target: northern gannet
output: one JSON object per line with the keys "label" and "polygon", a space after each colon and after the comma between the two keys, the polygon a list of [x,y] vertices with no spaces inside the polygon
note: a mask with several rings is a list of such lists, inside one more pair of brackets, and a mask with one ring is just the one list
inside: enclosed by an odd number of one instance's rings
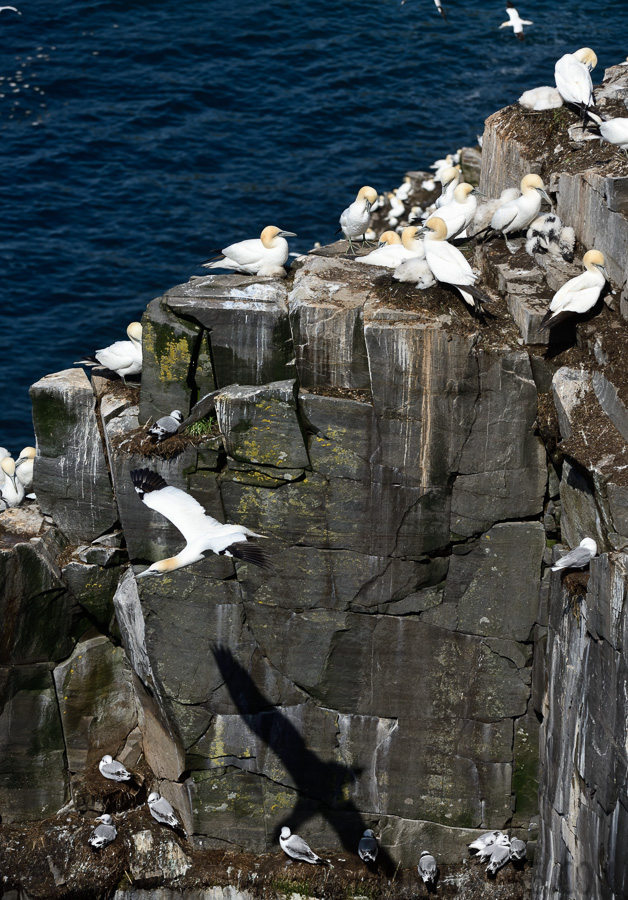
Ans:
{"label": "northern gannet", "polygon": [[367,255],[357,258],[355,262],[391,268],[396,268],[402,260],[424,255],[423,241],[417,238],[419,230],[416,226],[408,226],[403,231],[400,239],[396,232],[388,231],[381,235],[378,247]]}
{"label": "northern gannet", "polygon": [[297,860],[313,864],[326,864],[324,860],[311,850],[308,844],[299,836],[291,833],[290,828],[284,826],[281,830],[279,841],[282,850],[290,857]]}
{"label": "northern gannet", "polygon": [[437,872],[437,866],[435,858],[427,851],[422,851],[418,867],[418,871],[424,883],[434,885],[436,880]]}
{"label": "northern gannet", "polygon": [[113,759],[111,755],[105,754],[99,763],[99,770],[102,775],[109,780],[120,782],[130,781],[132,777],[131,773],[119,762]]}
{"label": "northern gannet", "polygon": [[95,828],[91,833],[88,839],[88,843],[96,849],[100,849],[111,843],[116,839],[117,831],[111,815],[107,814],[103,814],[95,819],[102,823]]}
{"label": "northern gannet", "polygon": [[584,255],[583,264],[586,270],[582,274],[566,282],[553,297],[548,311],[540,325],[541,330],[550,328],[575,314],[584,314],[594,307],[608,278],[603,254],[597,250],[590,250]]}
{"label": "northern gannet", "polygon": [[162,575],[199,561],[211,553],[226,556],[272,570],[272,566],[259,545],[247,539],[251,537],[264,537],[241,525],[221,523],[206,513],[200,503],[184,491],[168,485],[159,474],[146,468],[131,471],[131,478],[136,491],[144,504],[167,518],[182,534],[186,541],[184,549],[177,555],[154,563],[144,571],[138,574],[136,578]]}
{"label": "northern gannet", "polygon": [[491,220],[497,209],[520,196],[520,192],[518,188],[506,188],[501,193],[500,198],[491,198],[478,205],[472,224],[471,229],[475,235],[487,230],[490,225]]}
{"label": "northern gannet", "polygon": [[563,55],[555,64],[555,80],[557,89],[565,102],[575,105],[583,115],[594,104],[593,87],[590,72],[597,64],[597,57],[593,50],[587,47],[579,49],[576,53]]}
{"label": "northern gannet", "polygon": [[181,410],[175,409],[169,415],[159,418],[148,431],[148,434],[153,441],[159,443],[176,433],[184,418]]}
{"label": "northern gannet", "polygon": [[517,10],[511,2],[507,0],[506,9],[509,21],[503,23],[498,27],[502,28],[507,27],[512,27],[514,33],[518,39],[524,41],[523,25],[532,25],[533,21],[521,19]]}
{"label": "northern gannet", "polygon": [[[412,191],[412,180],[409,176],[405,176],[403,182],[399,187],[395,189],[394,193],[398,200],[402,201],[406,201]],[[372,210],[376,209],[376,204],[372,206]]]}
{"label": "northern gannet", "polygon": [[34,465],[33,461],[37,454],[36,448],[32,447],[24,447],[15,463],[15,474],[23,486],[26,493],[32,490],[33,482],[33,469]]}
{"label": "northern gannet", "polygon": [[476,197],[480,192],[470,184],[463,182],[455,186],[452,203],[441,206],[438,211],[438,217],[444,221],[447,227],[446,239],[450,240],[464,233],[474,218],[477,208],[477,202]]}
{"label": "northern gannet", "polygon": [[[543,198],[551,205],[551,200],[545,191],[542,179],[537,174],[528,174],[521,180],[521,196],[500,206],[495,212],[490,223],[490,227],[505,237],[509,234],[517,232],[529,226],[538,216]],[[507,242],[509,248],[513,253],[513,247]]]}
{"label": "northern gannet", "polygon": [[486,870],[487,874],[494,874],[510,860],[510,841],[508,837],[504,835],[502,840],[498,840],[493,847],[488,866]]}
{"label": "northern gannet", "polygon": [[390,205],[390,209],[386,216],[386,220],[393,226],[397,224],[400,218],[404,216],[405,212],[405,207],[403,203],[393,192],[389,192],[386,197]]}
{"label": "northern gannet", "polygon": [[182,825],[178,819],[171,804],[157,792],[151,792],[148,797],[147,802],[151,815],[158,823],[163,824],[180,831],[185,835],[186,833]]}
{"label": "northern gannet", "polygon": [[366,829],[358,844],[358,854],[363,861],[367,863],[371,862],[375,862],[378,852],[378,846],[373,829]]}
{"label": "northern gannet", "polygon": [[552,571],[557,571],[568,568],[585,568],[597,554],[597,546],[595,541],[590,538],[584,538],[578,547],[569,552],[554,563],[551,568]]}
{"label": "northern gannet", "polygon": [[16,467],[14,460],[7,455],[0,463],[0,467],[4,474],[4,480],[0,488],[0,496],[2,503],[2,509],[19,506],[23,501],[25,494],[24,485],[17,479],[15,471]]}
{"label": "northern gannet", "polygon": [[363,186],[359,191],[355,201],[343,211],[340,217],[340,229],[349,242],[349,251],[353,251],[352,239],[356,239],[364,236],[369,227],[371,215],[371,208],[377,199],[377,193],[371,186]]}
{"label": "northern gannet", "polygon": [[441,172],[440,179],[442,187],[442,192],[435,202],[435,208],[439,208],[452,202],[455,188],[459,185],[462,175],[460,170],[454,166],[444,168]]}
{"label": "northern gannet", "polygon": [[525,91],[519,98],[518,103],[524,108],[535,111],[539,111],[558,108],[563,105],[563,100],[560,93],[557,88],[549,86],[541,86]]}
{"label": "northern gannet", "polygon": [[525,858],[527,850],[527,845],[523,840],[516,838],[512,838],[510,846],[510,859],[517,861],[523,860]]}
{"label": "northern gannet", "polygon": [[93,356],[84,358],[76,362],[75,365],[94,366],[100,365],[118,374],[126,385],[126,376],[138,374],[142,371],[142,325],[138,322],[132,322],[127,329],[127,334],[130,339],[129,341],[118,341],[107,347],[97,351]]}
{"label": "northern gannet", "polygon": [[480,301],[490,299],[473,287],[477,277],[466,259],[460,251],[446,241],[447,227],[444,221],[436,216],[432,216],[426,223],[422,230],[424,234],[425,258],[436,280],[442,283],[451,285],[457,289],[466,303],[482,316],[482,309]]}
{"label": "northern gannet", "polygon": [[[441,0],[434,0],[435,5],[438,11],[444,20],[446,21],[446,17],[441,5]],[[401,0],[400,6],[403,6],[408,1],[406,0]]]}
{"label": "northern gannet", "polygon": [[394,279],[401,282],[414,283],[419,290],[424,290],[433,286],[436,281],[427,261],[424,257],[419,257],[415,256],[402,261],[396,268],[393,274]]}
{"label": "northern gannet", "polygon": [[[288,259],[289,253],[289,247],[286,237],[296,236],[295,233],[284,231],[275,226],[266,226],[261,233],[260,238],[241,241],[228,246],[221,251],[222,257],[209,260],[201,264],[204,268],[227,268],[234,271],[252,275],[277,277]],[[285,271],[281,277],[285,276]]]}
{"label": "northern gannet", "polygon": [[628,118],[624,117],[619,117],[605,120],[598,124],[599,130],[601,135],[604,140],[619,147],[622,150],[628,152]]}

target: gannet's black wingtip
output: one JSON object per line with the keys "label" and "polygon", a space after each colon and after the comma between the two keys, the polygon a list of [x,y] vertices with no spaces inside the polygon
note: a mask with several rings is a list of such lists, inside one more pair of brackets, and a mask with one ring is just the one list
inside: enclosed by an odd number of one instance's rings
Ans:
{"label": "gannet's black wingtip", "polygon": [[134,487],[141,499],[145,493],[149,493],[153,491],[158,491],[168,486],[162,476],[155,472],[147,468],[132,470],[130,474]]}
{"label": "gannet's black wingtip", "polygon": [[236,559],[258,566],[272,572],[277,571],[266,555],[263,549],[257,543],[250,541],[244,541],[231,544],[224,552],[229,554]]}

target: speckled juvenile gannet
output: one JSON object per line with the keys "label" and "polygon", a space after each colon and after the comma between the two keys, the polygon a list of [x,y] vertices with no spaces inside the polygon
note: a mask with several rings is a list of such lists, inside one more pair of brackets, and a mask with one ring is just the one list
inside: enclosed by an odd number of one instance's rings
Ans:
{"label": "speckled juvenile gannet", "polygon": [[[500,233],[505,237],[528,227],[538,216],[543,198],[551,205],[551,200],[545,191],[542,179],[537,174],[528,174],[521,180],[521,196],[500,206],[495,212],[490,223],[491,228]],[[514,248],[506,242],[512,252]]]}
{"label": "speckled juvenile gannet", "polygon": [[442,187],[441,195],[435,200],[435,208],[439,208],[452,202],[454,197],[454,190],[459,184],[462,176],[460,171],[456,166],[451,166],[443,169],[440,176],[440,180]]}
{"label": "speckled juvenile gannet", "polygon": [[563,105],[563,100],[560,93],[557,88],[549,86],[539,86],[539,87],[527,90],[519,98],[518,103],[523,107],[530,110],[537,111],[559,108]]}
{"label": "speckled juvenile gannet", "polygon": [[619,147],[622,150],[628,152],[628,118],[624,117],[618,117],[602,121],[599,125],[599,130],[601,135],[604,140]]}
{"label": "speckled juvenile gannet", "polygon": [[96,849],[100,849],[111,843],[116,839],[117,831],[111,815],[107,814],[103,814],[95,819],[102,823],[95,828],[91,833],[88,839],[88,843]]}
{"label": "speckled juvenile gannet", "polygon": [[594,104],[593,87],[590,72],[597,64],[597,57],[593,50],[587,47],[579,49],[576,53],[563,55],[555,64],[555,80],[557,89],[565,102],[573,104],[583,113]]}
{"label": "speckled juvenile gannet", "polygon": [[185,835],[186,833],[182,825],[178,819],[171,804],[157,792],[152,792],[148,797],[147,802],[151,815],[158,823],[163,824],[180,831]]}
{"label": "speckled juvenile gannet", "polygon": [[540,324],[540,328],[545,329],[552,327],[575,314],[584,314],[594,307],[608,278],[603,254],[597,250],[590,250],[584,255],[583,264],[586,270],[582,274],[566,282],[553,297],[548,311]]}
{"label": "speckled juvenile gannet", "polygon": [[358,854],[363,861],[367,863],[371,862],[375,862],[378,852],[378,846],[373,829],[366,829],[358,844]]}
{"label": "speckled juvenile gannet", "polygon": [[438,217],[444,221],[447,227],[446,239],[450,240],[464,233],[473,219],[477,210],[477,203],[476,196],[481,193],[470,184],[463,182],[455,186],[452,203],[441,206],[438,211]]}
{"label": "speckled juvenile gannet", "polygon": [[131,773],[119,762],[113,759],[110,754],[104,755],[99,763],[99,770],[102,775],[109,780],[120,782],[130,781],[132,777]]}
{"label": "speckled juvenile gannet", "polygon": [[377,192],[371,186],[363,186],[359,191],[355,201],[343,211],[340,217],[340,229],[349,242],[349,250],[353,253],[352,239],[363,238],[370,225],[371,208],[377,199]]}
{"label": "speckled juvenile gannet", "polygon": [[526,252],[532,256],[538,253],[548,253],[555,256],[560,256],[568,262],[572,262],[575,242],[575,230],[570,226],[564,226],[556,213],[547,213],[540,216],[531,223],[526,234]]}
{"label": "speckled juvenile gannet", "polygon": [[290,857],[297,860],[313,864],[326,864],[324,860],[311,850],[309,846],[300,836],[291,833],[290,829],[285,825],[281,830],[279,841],[282,850]]}
{"label": "speckled juvenile gannet", "polygon": [[25,494],[24,487],[17,478],[15,472],[16,467],[14,461],[11,457],[7,456],[0,463],[0,467],[4,474],[4,480],[0,488],[1,505],[3,509],[19,506],[23,501]]}
{"label": "speckled juvenile gannet", "polygon": [[597,554],[597,546],[595,541],[590,538],[584,538],[578,547],[571,551],[557,560],[551,568],[552,571],[558,571],[562,569],[573,568],[585,568]]}
{"label": "speckled juvenile gannet", "polygon": [[27,493],[32,490],[33,482],[33,477],[34,459],[37,454],[36,448],[32,447],[24,447],[15,463],[15,474]]}
{"label": "speckled juvenile gannet", "polygon": [[427,851],[423,850],[420,859],[418,866],[418,871],[424,883],[434,885],[437,877],[437,866],[435,858]]}
{"label": "speckled juvenile gannet", "polygon": [[474,310],[482,316],[482,309],[480,301],[489,299],[474,287],[477,276],[461,252],[446,241],[447,226],[443,220],[433,215],[426,223],[422,231],[425,235],[424,241],[425,249],[425,258],[435,278],[440,282],[451,285],[457,289],[466,303]]}
{"label": "speckled juvenile gannet", "polygon": [[509,19],[509,21],[501,24],[499,28],[512,27],[514,33],[518,39],[524,41],[523,25],[532,25],[533,21],[521,19],[517,10],[511,2],[507,0],[506,9]]}
{"label": "speckled juvenile gannet", "polygon": [[144,504],[167,518],[182,534],[186,541],[184,549],[177,555],[154,563],[135,577],[160,576],[199,561],[212,553],[229,557],[271,570],[272,566],[261,547],[248,538],[262,537],[244,526],[235,524],[223,524],[207,514],[199,502],[184,491],[168,485],[159,474],[146,468],[131,471],[131,478],[136,491]]}
{"label": "speckled juvenile gannet", "polygon": [[161,442],[170,436],[176,433],[184,418],[181,410],[175,409],[169,415],[159,418],[149,430],[148,434],[153,441],[158,443]]}
{"label": "speckled juvenile gannet", "polygon": [[127,329],[127,334],[130,339],[129,341],[118,341],[107,347],[97,351],[93,356],[84,358],[76,362],[75,365],[93,366],[100,365],[118,374],[126,385],[126,376],[138,374],[142,371],[142,325],[138,322],[132,322]]}
{"label": "speckled juvenile gannet", "polygon": [[289,256],[289,246],[286,237],[297,236],[292,232],[284,231],[275,226],[266,226],[261,233],[260,238],[241,241],[227,246],[221,251],[222,257],[209,260],[201,264],[204,268],[225,268],[251,275],[264,276],[277,276],[279,268],[283,268]]}

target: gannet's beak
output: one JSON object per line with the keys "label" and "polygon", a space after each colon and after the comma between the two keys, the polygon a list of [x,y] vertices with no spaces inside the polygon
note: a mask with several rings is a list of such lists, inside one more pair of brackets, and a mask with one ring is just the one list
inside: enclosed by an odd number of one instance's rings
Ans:
{"label": "gannet's beak", "polygon": [[608,282],[609,280],[610,282],[610,278],[607,270],[605,266],[603,265],[597,265],[597,266]]}
{"label": "gannet's beak", "polygon": [[296,233],[294,233],[286,231],[280,231],[277,236],[284,237],[297,237]]}
{"label": "gannet's beak", "polygon": [[552,203],[551,199],[545,191],[544,189],[540,188],[536,188],[536,189],[543,198],[551,205]]}
{"label": "gannet's beak", "polygon": [[486,198],[487,195],[476,187],[475,186],[471,192],[471,194]]}
{"label": "gannet's beak", "polygon": [[137,579],[149,576],[156,574],[156,573],[152,571],[151,572],[150,567],[140,573],[135,575],[136,580]]}

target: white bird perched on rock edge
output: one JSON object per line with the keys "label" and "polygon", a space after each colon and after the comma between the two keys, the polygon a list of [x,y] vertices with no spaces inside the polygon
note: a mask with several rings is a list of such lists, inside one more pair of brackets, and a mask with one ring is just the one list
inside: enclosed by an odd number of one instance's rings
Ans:
{"label": "white bird perched on rock edge", "polygon": [[281,830],[279,841],[282,850],[289,856],[294,859],[312,864],[325,864],[326,861],[319,857],[300,836],[291,833],[290,829],[285,825]]}
{"label": "white bird perched on rock edge", "polygon": [[617,117],[600,122],[598,126],[601,137],[606,141],[618,147],[622,150],[628,152],[628,118],[624,117]]}
{"label": "white bird perched on rock edge", "polygon": [[289,257],[289,246],[286,238],[297,236],[292,232],[284,231],[275,226],[267,226],[262,230],[260,238],[243,240],[225,247],[221,252],[222,256],[207,261],[201,264],[204,268],[227,268],[237,272],[259,276],[271,276],[276,277],[284,266]]}
{"label": "white bird perched on rock edge", "polygon": [[452,201],[440,207],[437,214],[445,223],[447,227],[447,234],[446,239],[450,240],[464,233],[472,221],[477,210],[477,197],[481,192],[470,184],[463,182],[455,187]]}
{"label": "white bird perched on rock edge", "polygon": [[540,328],[545,329],[550,328],[576,314],[582,315],[594,307],[598,300],[608,278],[603,254],[597,250],[590,250],[584,255],[583,262],[585,272],[569,280],[557,291],[552,300],[548,311],[540,324]]}
{"label": "white bird perched on rock edge", "polygon": [[181,410],[175,409],[168,415],[159,418],[148,430],[148,434],[154,442],[160,443],[167,438],[176,433],[184,418]]}
{"label": "white bird perched on rock edge", "polygon": [[[495,839],[495,841],[478,851],[476,858],[480,860],[480,862],[484,862],[492,858],[493,854],[500,848],[508,848],[507,859],[509,856],[510,841],[508,836],[501,832],[499,832]],[[501,850],[499,855],[501,856]]]}
{"label": "white bird perched on rock edge", "polygon": [[447,226],[443,220],[436,216],[432,216],[426,223],[422,230],[424,234],[425,258],[436,280],[442,283],[449,284],[457,289],[466,303],[482,317],[483,313],[480,301],[490,299],[473,286],[477,277],[466,259],[460,251],[446,241]]}
{"label": "white bird perched on rock edge", "polygon": [[371,186],[363,186],[359,191],[355,201],[342,212],[340,218],[340,229],[349,243],[349,250],[353,253],[352,239],[356,239],[364,236],[370,225],[371,213],[371,208],[377,199],[377,192]]}
{"label": "white bird perched on rock edge", "polygon": [[99,771],[107,779],[118,782],[126,782],[131,780],[132,774],[127,770],[123,764],[113,759],[111,755],[107,754],[102,757],[99,763]]}
{"label": "white bird perched on rock edge", "polygon": [[388,231],[381,235],[378,247],[369,254],[357,258],[356,262],[366,264],[391,268],[395,268],[405,259],[424,256],[423,240],[417,238],[420,229],[415,226],[407,226],[403,231],[401,237],[395,232]]}
{"label": "white bird perched on rock edge", "polygon": [[549,86],[539,86],[539,87],[527,90],[519,98],[518,103],[524,108],[535,111],[540,111],[549,109],[560,108],[563,104],[563,100],[557,88]]}
{"label": "white bird perched on rock edge", "polygon": [[185,835],[185,830],[177,817],[171,804],[157,792],[151,792],[148,797],[147,802],[151,815],[158,823],[163,824],[180,831]]}
{"label": "white bird perched on rock edge", "polygon": [[94,366],[102,366],[117,373],[126,385],[126,376],[140,374],[142,367],[142,327],[140,322],[131,322],[127,328],[127,334],[130,339],[129,341],[117,341],[111,345],[95,352],[93,356],[84,358],[74,363],[75,365]]}
{"label": "white bird perched on rock edge", "polygon": [[375,862],[378,852],[378,846],[373,829],[366,829],[358,844],[358,854],[363,861],[367,863],[371,862]]}
{"label": "white bird perched on rock edge", "polygon": [[34,460],[37,454],[36,448],[32,447],[25,447],[20,453],[18,458],[15,463],[15,474],[27,493],[32,489],[33,483],[33,476]]}
{"label": "white bird perched on rock edge", "polygon": [[488,865],[486,870],[487,874],[494,874],[510,860],[510,842],[508,837],[504,835],[502,840],[498,839],[493,846]]}
{"label": "white bird perched on rock edge", "polygon": [[418,866],[418,871],[421,876],[424,883],[433,885],[435,883],[437,875],[437,864],[435,859],[429,852],[424,850],[421,854],[420,860]]}
{"label": "white bird perched on rock edge", "polygon": [[592,49],[585,47],[572,54],[565,54],[555,63],[555,81],[557,89],[565,102],[572,104],[578,108],[583,115],[594,103],[593,87],[590,72],[597,64],[597,57]]}
{"label": "white bird perched on rock edge", "polygon": [[484,833],[467,845],[470,850],[478,851],[478,853],[487,847],[495,843],[495,840],[503,833],[497,830]]}
{"label": "white bird perched on rock edge", "polygon": [[524,38],[523,25],[531,25],[534,23],[529,20],[523,20],[510,0],[507,0],[506,10],[509,18],[509,21],[502,23],[499,28],[512,27],[514,33],[519,40],[523,42]]}
{"label": "white bird perched on rock edge", "polygon": [[440,176],[440,180],[442,187],[441,195],[437,198],[434,205],[437,209],[452,202],[455,188],[459,185],[462,175],[460,170],[455,166],[449,166],[442,170]]}
{"label": "white bird perched on rock edge", "polygon": [[213,553],[243,561],[272,571],[273,567],[260,546],[247,538],[263,537],[238,524],[223,524],[207,514],[199,502],[183,490],[168,485],[159,474],[146,468],[131,471],[131,478],[136,491],[145,505],[167,518],[182,534],[186,541],[184,549],[175,556],[158,561],[136,576],[138,578],[163,575],[196,562]]}
{"label": "white bird perched on rock edge", "polygon": [[503,204],[496,210],[491,219],[490,227],[504,236],[509,250],[514,253],[513,246],[507,241],[507,235],[521,230],[528,227],[538,216],[543,198],[551,205],[551,200],[545,191],[543,182],[539,175],[529,173],[521,179],[521,194],[517,198]]}
{"label": "white bird perched on rock edge", "polygon": [[111,843],[116,839],[117,831],[111,815],[107,814],[103,814],[95,820],[103,823],[94,828],[88,839],[88,843],[96,849],[100,849]]}
{"label": "white bird perched on rock edge", "polygon": [[556,571],[569,568],[585,568],[597,554],[597,546],[595,541],[590,538],[584,538],[578,547],[568,553],[559,559],[552,565],[551,570]]}
{"label": "white bird perched on rock edge", "polygon": [[525,858],[527,851],[527,846],[525,842],[518,838],[512,838],[510,846],[510,860],[519,861]]}
{"label": "white bird perched on rock edge", "polygon": [[4,480],[0,488],[0,495],[2,502],[2,509],[19,506],[23,501],[25,494],[25,489],[21,482],[16,478],[16,465],[14,460],[8,456],[0,461],[0,467],[4,475]]}

